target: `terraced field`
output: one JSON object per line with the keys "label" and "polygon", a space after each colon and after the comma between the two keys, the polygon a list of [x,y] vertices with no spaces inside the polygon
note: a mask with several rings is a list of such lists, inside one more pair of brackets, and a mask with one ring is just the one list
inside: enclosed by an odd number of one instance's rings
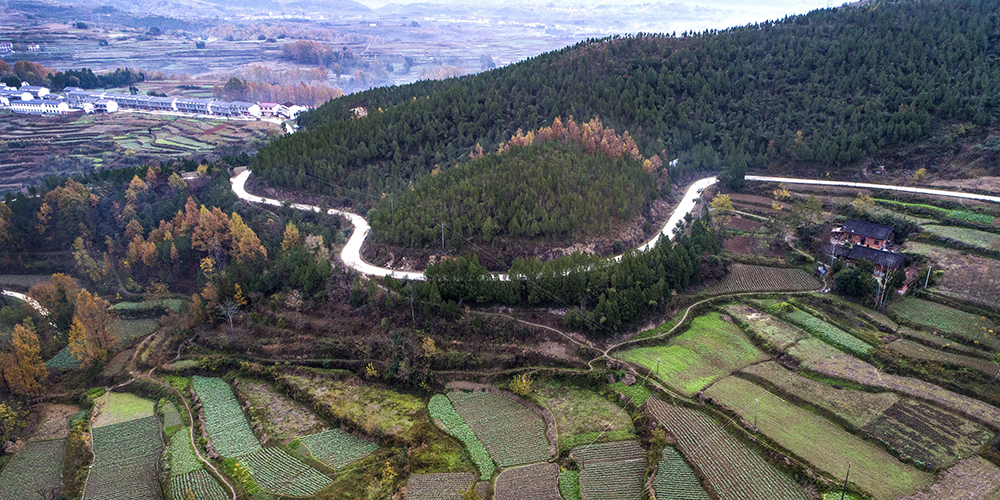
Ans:
{"label": "terraced field", "polygon": [[780,320],[773,316],[759,311],[743,304],[729,304],[722,307],[727,311],[735,316],[739,321],[743,321],[748,323],[752,332],[767,345],[779,351],[785,351],[799,341],[808,337],[807,333],[796,327]]}
{"label": "terraced field", "polygon": [[190,498],[189,494],[198,500],[227,500],[229,497],[221,485],[205,470],[198,470],[189,473],[177,476],[172,476],[170,480],[170,500],[185,500]]}
{"label": "terraced field", "polygon": [[721,426],[703,413],[687,408],[669,405],[657,398],[647,399],[648,414],[677,439],[677,447],[706,480],[708,485],[721,500],[745,500],[749,498],[761,498],[791,500],[806,500],[810,498],[803,488],[766,462],[763,458],[744,446]]}
{"label": "terraced field", "polygon": [[224,457],[234,457],[260,450],[260,444],[250,428],[240,406],[228,384],[220,378],[210,378],[195,376],[192,380],[193,387],[201,402],[205,428],[215,451]]}
{"label": "terraced field", "polygon": [[17,453],[0,474],[0,500],[36,500],[38,496],[37,490],[62,489],[62,465],[65,455],[66,439],[55,439],[54,440],[29,442]]}
{"label": "terraced field", "polygon": [[862,356],[868,355],[872,351],[872,346],[844,331],[801,310],[796,310],[786,316],[787,320],[815,335],[828,344],[850,353]]}
{"label": "terraced field", "polygon": [[887,348],[899,353],[908,358],[921,361],[927,361],[971,369],[988,376],[996,376],[1000,371],[1000,365],[990,361],[977,357],[959,355],[931,348],[907,339],[900,339],[888,344]]}
{"label": "terraced field", "polygon": [[150,416],[124,422],[93,428],[93,443],[94,463],[89,473],[84,496],[89,500],[157,500],[159,491],[157,466],[163,447],[160,437],[160,423],[158,417]]}
{"label": "terraced field", "polygon": [[276,447],[261,448],[254,452],[238,457],[237,461],[246,468],[259,486],[266,492],[282,496],[303,497],[314,495],[333,483],[330,479],[306,464],[296,459],[281,449]]}
{"label": "terraced field", "polygon": [[451,435],[461,441],[470,457],[475,464],[479,473],[479,477],[484,480],[488,480],[492,477],[495,467],[493,460],[486,448],[461,416],[455,409],[449,398],[441,394],[435,394],[430,400],[428,406],[429,416]]}
{"label": "terraced field", "polygon": [[485,447],[496,464],[502,467],[531,463],[548,460],[551,456],[545,430],[545,424],[539,416],[512,399],[502,394],[487,392],[473,392],[454,391],[447,394],[456,411],[461,416]]}
{"label": "terraced field", "polygon": [[339,429],[332,429],[320,433],[303,436],[300,439],[314,458],[333,468],[338,469],[342,468],[357,460],[364,458],[378,449],[378,445],[374,443],[347,433]]}
{"label": "terraced field", "polygon": [[690,396],[712,383],[748,365],[768,359],[767,355],[755,347],[736,325],[722,320],[718,313],[712,313],[694,318],[688,330],[665,345],[637,348],[615,353],[616,358],[642,365],[654,376],[682,394]]}
{"label": "terraced field", "polygon": [[754,384],[736,377],[730,377],[714,384],[705,394],[750,422],[754,422],[756,413],[757,428],[770,439],[833,478],[845,472],[848,462],[853,464],[851,481],[863,491],[878,499],[892,500],[913,493],[933,482],[933,476],[902,463],[886,452],[849,433],[822,417],[787,402]]}
{"label": "terraced field", "polygon": [[705,294],[713,295],[757,291],[796,291],[815,290],[821,287],[819,282],[806,272],[795,268],[778,268],[741,264],[737,263],[731,265],[729,271],[724,278],[704,291]]}
{"label": "terraced field", "polygon": [[571,452],[571,456],[580,466],[580,487],[583,498],[590,500],[611,500],[641,498],[644,481],[646,462],[645,452],[636,440],[580,446]]}
{"label": "terraced field", "polygon": [[653,488],[658,499],[671,500],[710,500],[709,496],[699,482],[693,471],[684,460],[680,453],[668,445],[663,451],[663,456],[657,465],[657,471],[653,483]]}
{"label": "terraced field", "polygon": [[428,474],[412,474],[409,478],[407,484],[407,500],[462,500],[462,494],[475,482],[475,475],[471,473],[432,473]]}
{"label": "terraced field", "polygon": [[890,310],[901,318],[928,328],[936,330],[970,345],[975,343],[987,345],[993,351],[1000,349],[1000,340],[997,336],[1000,332],[1000,328],[987,318],[968,313],[936,303],[911,297],[907,297],[891,305]]}
{"label": "terraced field", "polygon": [[581,444],[588,444],[598,440],[602,442],[634,439],[635,435],[633,423],[628,412],[591,390],[581,388],[573,385],[560,383],[551,380],[538,387],[535,394],[540,401],[552,414],[559,430],[558,443],[560,451],[567,451]]}
{"label": "terraced field", "polygon": [[933,235],[944,238],[956,241],[981,249],[990,249],[999,237],[996,234],[988,232],[953,226],[924,225],[923,229]]}
{"label": "terraced field", "polygon": [[521,500],[525,499],[540,500],[562,500],[558,487],[559,465],[552,463],[540,463],[538,464],[508,469],[499,474],[495,482],[494,495],[494,500]]}

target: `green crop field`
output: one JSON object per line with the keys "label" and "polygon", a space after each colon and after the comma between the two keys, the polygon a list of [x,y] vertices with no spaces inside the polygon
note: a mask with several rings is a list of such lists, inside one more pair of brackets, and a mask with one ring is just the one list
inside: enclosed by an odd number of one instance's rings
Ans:
{"label": "green crop field", "polygon": [[560,470],[559,465],[552,463],[541,463],[537,464],[513,468],[504,470],[496,479],[494,489],[494,500],[522,500],[526,499],[539,500],[563,500],[559,492],[558,481]]}
{"label": "green crop field", "polygon": [[730,304],[722,307],[727,311],[735,316],[738,320],[749,323],[750,331],[770,347],[781,351],[785,351],[800,340],[808,337],[807,333],[796,327],[780,320],[770,315],[741,304]]}
{"label": "green crop field", "polygon": [[643,489],[646,463],[645,452],[636,440],[580,446],[570,453],[580,467],[579,479],[582,496],[589,500],[611,500],[641,498]]}
{"label": "green crop field", "polygon": [[987,318],[968,313],[939,304],[911,297],[908,297],[891,305],[890,310],[902,319],[930,328],[937,330],[970,344],[983,344],[994,350],[1000,349],[1000,339],[996,338],[1000,330],[994,323]]}
{"label": "green crop field", "polygon": [[191,444],[189,431],[189,427],[183,427],[171,437],[164,454],[164,464],[172,476],[183,475],[203,468],[203,464],[199,461]]}
{"label": "green crop field", "polygon": [[828,343],[849,353],[865,356],[869,354],[872,349],[870,345],[848,333],[828,323],[806,313],[800,310],[797,310],[785,316],[789,321],[798,326],[803,328]]}
{"label": "green crop field", "polygon": [[111,306],[117,311],[123,312],[126,311],[142,311],[154,309],[160,307],[178,312],[179,312],[183,304],[183,299],[166,299],[161,301],[127,302],[120,302]]}
{"label": "green crop field", "polygon": [[29,442],[17,453],[0,474],[0,500],[35,500],[38,496],[35,490],[48,490],[52,488],[61,488],[62,484],[61,474],[63,461],[65,456],[66,439],[61,439]]}
{"label": "green crop field", "polygon": [[751,382],[735,377],[729,377],[713,385],[705,393],[718,403],[727,407],[752,423],[756,412],[757,428],[770,439],[832,477],[836,477],[845,471],[847,463],[854,464],[851,480],[863,491],[878,499],[888,500],[911,494],[933,482],[933,476],[902,463],[886,452],[847,432],[824,418],[785,401]]}
{"label": "green crop field", "polygon": [[723,279],[705,290],[705,294],[712,295],[759,291],[795,291],[814,290],[820,288],[820,283],[806,272],[795,268],[776,268],[735,263],[731,265],[729,271]]}
{"label": "green crop field", "polygon": [[463,443],[468,453],[477,467],[481,479],[487,480],[492,477],[495,466],[486,448],[461,416],[457,413],[448,397],[441,394],[435,394],[430,400],[428,407],[431,418],[439,420],[446,431]]}
{"label": "green crop field", "polygon": [[769,464],[760,456],[742,444],[720,425],[705,414],[696,410],[670,405],[657,398],[650,398],[647,402],[651,417],[677,439],[677,448],[713,489],[721,500],[742,500],[757,498],[792,500],[806,500],[811,497],[802,487]]}
{"label": "green crop field", "polygon": [[201,402],[204,416],[204,424],[214,450],[224,457],[232,457],[256,451],[261,448],[259,442],[251,430],[238,402],[234,396],[229,385],[220,378],[210,378],[195,376],[192,380],[193,387]]}
{"label": "green crop field", "polygon": [[556,421],[558,432],[558,446],[560,451],[566,451],[582,444],[588,444],[597,440],[601,442],[635,439],[634,427],[629,413],[593,391],[550,380],[538,387],[535,394],[538,399],[552,414]]}
{"label": "green crop field", "polygon": [[193,494],[195,499],[200,500],[226,500],[230,498],[220,484],[206,470],[198,470],[183,475],[170,477],[170,500],[187,500],[189,492]]}
{"label": "green crop field", "polygon": [[378,448],[377,444],[347,433],[338,428],[300,437],[302,444],[306,446],[310,454],[319,461],[335,469],[343,468],[352,462],[363,458],[374,452]]}
{"label": "green crop field", "polygon": [[378,429],[387,434],[405,440],[412,439],[422,423],[426,422],[424,417],[425,403],[414,395],[397,392],[380,385],[361,381],[352,377],[339,378],[322,374],[303,373],[294,375],[286,374],[281,375],[281,379],[331,413],[339,418],[350,420],[367,433]]}
{"label": "green crop field", "polygon": [[247,469],[258,485],[266,492],[282,496],[303,497],[311,496],[333,483],[329,478],[306,464],[296,459],[278,447],[267,447],[238,457],[237,461]]}
{"label": "green crop field", "polygon": [[163,419],[164,434],[171,436],[183,426],[180,414],[174,404],[165,400],[158,410]]}
{"label": "green crop field", "polygon": [[96,428],[106,425],[117,424],[137,419],[149,417],[155,415],[155,402],[129,393],[123,393],[109,392],[96,400],[92,426]]}
{"label": "green crop field", "polygon": [[827,411],[851,425],[855,429],[860,429],[878,417],[886,410],[901,399],[891,392],[876,393],[840,388],[804,377],[788,370],[775,362],[767,362],[750,366],[740,371],[739,374],[775,391],[807,404]]}
{"label": "green crop field", "polygon": [[579,471],[575,470],[568,470],[560,473],[558,479],[559,490],[563,500],[582,500],[582,494],[580,489],[579,476]]}
{"label": "green crop field", "polygon": [[975,454],[993,438],[993,433],[985,426],[921,401],[905,399],[892,406],[879,417],[864,428],[865,433],[914,463],[936,468],[946,467],[952,463]]}
{"label": "green crop field", "polygon": [[544,461],[551,458],[545,423],[532,411],[505,395],[486,392],[472,392],[454,391],[447,394],[455,410],[465,421],[489,452],[490,456],[497,465],[503,467]]}
{"label": "green crop field", "polygon": [[428,474],[412,474],[407,483],[407,500],[462,500],[463,494],[475,481],[475,475],[468,473],[430,473]]}
{"label": "green crop field", "polygon": [[663,451],[663,455],[657,466],[657,471],[653,483],[653,488],[658,499],[683,500],[710,500],[709,496],[699,482],[693,471],[684,460],[680,453],[672,447],[668,446]]}
{"label": "green crop field", "polygon": [[160,423],[157,417],[151,416],[95,428],[92,433],[94,462],[87,479],[84,499],[144,500],[157,497],[159,480],[157,466],[163,447],[160,437]]}
{"label": "green crop field", "polygon": [[888,344],[887,348],[909,358],[920,361],[928,361],[972,369],[990,377],[996,376],[1000,371],[1000,366],[993,362],[977,357],[973,357],[955,354],[931,348],[916,342],[905,339],[900,339]]}
{"label": "green crop field", "polygon": [[159,326],[157,320],[153,319],[141,319],[137,320],[120,320],[114,323],[112,330],[122,344],[127,344],[132,341],[146,336],[157,330]]}
{"label": "green crop field", "polygon": [[683,394],[690,396],[712,383],[747,365],[768,359],[767,355],[755,347],[736,326],[723,320],[717,312],[695,318],[686,332],[670,341],[668,345],[635,348],[614,354],[616,358],[642,365],[649,373]]}
{"label": "green crop field", "polygon": [[609,384],[609,388],[620,394],[624,395],[630,402],[636,406],[640,406],[650,397],[652,397],[652,393],[649,388],[641,383],[637,383],[630,386],[627,386],[620,382],[616,382],[613,384]]}
{"label": "green crop field", "polygon": [[64,347],[54,356],[45,362],[46,367],[61,370],[72,370],[79,369],[81,366],[80,362],[71,354],[68,347]]}
{"label": "green crop field", "polygon": [[922,228],[931,234],[939,237],[954,240],[975,247],[983,249],[990,249],[999,236],[993,233],[960,227],[952,226],[926,225]]}

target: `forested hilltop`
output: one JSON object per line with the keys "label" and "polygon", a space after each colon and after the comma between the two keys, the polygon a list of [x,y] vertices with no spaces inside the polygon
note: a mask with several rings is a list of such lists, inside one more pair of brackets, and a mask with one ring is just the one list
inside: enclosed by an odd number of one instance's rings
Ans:
{"label": "forested hilltop", "polygon": [[[911,143],[929,134],[935,121],[963,121],[987,126],[996,116],[1000,74],[997,44],[1000,21],[995,3],[988,1],[877,2],[820,11],[763,24],[682,36],[644,35],[594,40],[498,70],[450,80],[376,89],[332,101],[299,119],[304,131],[278,140],[259,153],[252,168],[273,185],[323,192],[349,202],[377,203],[383,193],[404,191],[412,180],[461,160],[479,144],[490,151],[518,130],[534,130],[558,117],[575,116],[580,123],[599,116],[607,127],[631,133],[643,156],[680,159],[670,173],[674,178],[696,172],[762,167],[778,161],[803,165],[844,166],[890,146]],[[355,119],[355,107],[366,107],[368,116]]]}

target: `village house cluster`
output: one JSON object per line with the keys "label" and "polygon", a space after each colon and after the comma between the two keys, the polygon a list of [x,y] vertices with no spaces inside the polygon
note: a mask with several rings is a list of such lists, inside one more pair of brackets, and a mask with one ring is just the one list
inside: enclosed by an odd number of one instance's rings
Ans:
{"label": "village house cluster", "polygon": [[284,119],[293,119],[308,108],[288,103],[254,103],[239,101],[232,102],[184,97],[166,97],[86,90],[76,87],[68,87],[61,93],[52,93],[48,88],[23,84],[18,88],[0,86],[0,109],[5,108],[17,113],[28,114],[113,113],[120,111],[184,113],[213,117],[248,118],[274,117]]}

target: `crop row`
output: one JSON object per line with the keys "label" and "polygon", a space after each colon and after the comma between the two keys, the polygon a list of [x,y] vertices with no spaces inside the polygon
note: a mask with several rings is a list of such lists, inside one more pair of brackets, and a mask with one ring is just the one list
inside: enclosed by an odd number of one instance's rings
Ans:
{"label": "crop row", "polygon": [[306,446],[313,457],[335,469],[343,468],[352,462],[365,457],[372,453],[378,448],[377,444],[347,433],[339,429],[334,429],[301,437],[301,442]]}
{"label": "crop row", "polygon": [[793,323],[803,328],[830,344],[851,353],[864,356],[868,355],[873,347],[850,334],[828,323],[800,310],[797,310],[787,315],[787,319]]}
{"label": "crop row", "polygon": [[512,399],[502,394],[483,392],[469,392],[455,391],[448,394],[449,399],[458,413],[465,421],[489,452],[494,461],[502,467],[539,462],[551,458],[548,440],[545,433],[545,424],[539,416]]}
{"label": "crop row", "polygon": [[200,469],[204,466],[198,459],[191,444],[190,439],[189,427],[181,427],[171,438],[164,454],[164,459],[166,466],[172,476],[183,475]]}
{"label": "crop row", "polygon": [[468,473],[432,473],[428,474],[412,474],[407,480],[407,500],[462,500],[464,494],[475,481],[475,475]]}
{"label": "crop row", "polygon": [[256,482],[264,491],[282,496],[305,497],[314,495],[319,491],[333,483],[328,477],[276,447],[268,447],[238,458],[237,461],[247,469]]}
{"label": "crop row", "polygon": [[603,462],[627,460],[645,459],[645,452],[637,441],[633,440],[586,445],[575,448],[571,453],[572,457],[578,462],[582,464],[589,464]]}
{"label": "crop row", "polygon": [[172,477],[170,481],[170,500],[186,500],[193,497],[198,500],[227,500],[228,497],[225,491],[213,477],[203,469]]}
{"label": "crop row", "polygon": [[984,344],[992,350],[1000,349],[1000,328],[987,318],[962,311],[939,304],[911,297],[907,297],[891,306],[891,311],[899,317],[916,324],[935,329],[948,334],[952,337],[960,337],[963,342],[970,344]]}
{"label": "crop row", "polygon": [[777,268],[740,264],[733,264],[724,278],[706,290],[710,295],[758,291],[796,291],[817,289],[820,285],[814,278],[804,271],[793,268]]}
{"label": "crop row", "polygon": [[29,442],[11,460],[0,476],[0,500],[20,500],[36,498],[36,490],[62,487],[61,474],[62,465],[65,454],[66,439]]}
{"label": "crop row", "polygon": [[558,478],[560,471],[560,467],[553,463],[542,463],[538,464],[505,470],[497,477],[494,488],[496,500],[520,500],[524,499],[541,500],[562,500],[558,486]]}
{"label": "crop row", "polygon": [[693,471],[684,461],[681,455],[673,447],[664,448],[662,457],[657,466],[657,472],[653,482],[653,488],[658,498],[677,500],[710,500],[709,496],[699,482]]}
{"label": "crop row", "polygon": [[205,422],[205,426],[215,451],[224,457],[232,457],[260,450],[260,444],[252,432],[240,406],[228,384],[220,378],[210,378],[195,376],[192,380],[193,387],[201,402]]}
{"label": "crop row", "polygon": [[571,455],[580,464],[580,474],[579,478],[582,496],[590,500],[611,500],[633,498],[641,498],[643,487],[646,464],[645,453],[637,441],[631,440],[582,447],[574,450]]}
{"label": "crop row", "polygon": [[669,405],[656,398],[649,398],[646,403],[652,417],[678,440],[677,446],[680,450],[702,474],[718,495],[721,500],[744,500],[750,498],[778,498],[790,500],[805,500],[810,497],[802,488],[743,445],[705,414],[691,409]]}
{"label": "crop row", "polygon": [[94,463],[88,476],[84,498],[91,500],[145,500],[157,497],[159,474],[157,467],[163,447],[160,438],[159,418],[151,416],[120,423],[93,428],[93,443]]}
{"label": "crop row", "polygon": [[445,395],[436,394],[429,400],[428,409],[431,417],[441,421],[448,433],[460,440],[463,444],[477,467],[481,479],[486,480],[491,479],[495,466],[488,452],[462,417],[455,410],[451,402]]}

